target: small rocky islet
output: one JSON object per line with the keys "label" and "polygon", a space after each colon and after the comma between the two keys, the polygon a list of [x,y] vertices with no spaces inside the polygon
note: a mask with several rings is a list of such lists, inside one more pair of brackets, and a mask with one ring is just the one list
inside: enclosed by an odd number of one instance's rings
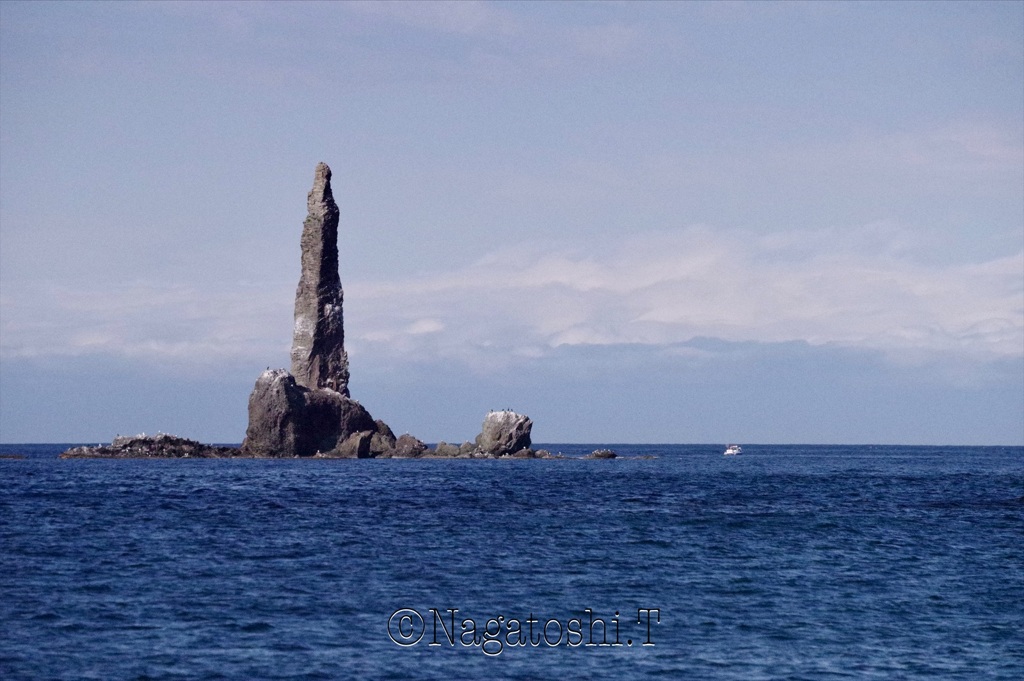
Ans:
{"label": "small rocky islet", "polygon": [[62,454],[60,458],[228,458],[241,455],[241,450],[234,447],[211,445],[167,434],[160,433],[155,435],[118,436],[108,445],[82,446],[69,449]]}
{"label": "small rocky islet", "polygon": [[[532,419],[511,410],[489,411],[475,440],[458,445],[440,442],[433,448],[408,433],[397,437],[386,423],[373,417],[349,392],[349,361],[344,345],[343,294],[338,268],[338,236],[339,210],[331,194],[331,169],[322,161],[316,168],[301,237],[301,273],[295,300],[291,369],[268,369],[258,377],[248,402],[248,426],[241,448],[211,445],[167,434],[119,436],[108,445],[77,447],[65,451],[60,458],[530,458],[550,458],[550,452],[531,448]],[[615,458],[614,452],[599,449],[592,458]]]}

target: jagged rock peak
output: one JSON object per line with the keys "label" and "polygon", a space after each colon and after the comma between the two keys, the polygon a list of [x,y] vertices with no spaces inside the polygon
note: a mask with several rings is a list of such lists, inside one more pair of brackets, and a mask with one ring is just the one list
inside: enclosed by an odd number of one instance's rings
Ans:
{"label": "jagged rock peak", "polygon": [[291,353],[291,372],[298,384],[310,389],[330,388],[348,397],[349,366],[347,354],[344,347],[343,292],[338,271],[338,250],[337,245],[339,210],[333,198],[330,181],[332,173],[326,163],[321,162],[316,167],[313,186],[307,197],[308,214],[304,222],[301,240],[301,273],[295,300],[293,341]]}
{"label": "jagged rock peak", "polygon": [[330,181],[332,174],[328,165],[320,161],[316,166],[313,186],[307,197],[307,207],[310,214],[316,213],[322,215],[331,210],[337,213],[337,207],[334,201]]}

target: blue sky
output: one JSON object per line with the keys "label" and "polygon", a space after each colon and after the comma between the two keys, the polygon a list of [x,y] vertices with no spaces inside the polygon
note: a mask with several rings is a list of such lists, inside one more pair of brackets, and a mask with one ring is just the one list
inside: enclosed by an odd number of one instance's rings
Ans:
{"label": "blue sky", "polygon": [[377,417],[429,441],[472,439],[487,409],[513,407],[535,419],[534,440],[546,442],[678,442],[1024,444],[1024,3],[918,3],[62,3],[0,2],[0,441],[109,441],[115,434],[162,431],[211,441],[240,442],[245,430],[247,396],[262,369],[287,365],[305,198],[318,160],[329,163],[341,216],[340,257],[353,394]]}

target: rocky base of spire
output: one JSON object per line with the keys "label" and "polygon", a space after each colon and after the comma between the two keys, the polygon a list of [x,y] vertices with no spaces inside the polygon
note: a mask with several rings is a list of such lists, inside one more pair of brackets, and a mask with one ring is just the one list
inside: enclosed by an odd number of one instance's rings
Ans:
{"label": "rocky base of spire", "polygon": [[299,385],[291,374],[283,369],[264,371],[257,380],[248,404],[249,423],[242,449],[242,456],[263,457],[322,457],[365,458],[382,454],[395,446],[395,438],[385,423],[374,420],[364,407],[354,400],[328,388],[312,389]]}
{"label": "rocky base of spire", "polygon": [[[458,445],[441,442],[431,448],[414,436],[405,434],[397,438],[385,422],[373,419],[359,403],[329,389],[311,390],[297,384],[293,376],[283,369],[264,372],[259,378],[249,401],[250,424],[242,448],[209,445],[168,434],[119,436],[111,444],[71,448],[62,454],[61,458],[441,458],[487,459],[508,458],[546,458],[552,455],[545,450],[533,450],[530,445],[531,419],[511,411],[489,413],[476,440]],[[596,451],[592,458],[612,458],[615,453]]]}
{"label": "rocky base of spire", "polygon": [[481,432],[473,442],[466,442],[459,446],[441,442],[431,448],[414,436],[405,434],[397,438],[384,421],[375,421],[359,403],[330,389],[310,389],[298,384],[293,376],[283,369],[265,371],[258,379],[249,400],[249,425],[240,455],[250,457],[387,458],[546,458],[550,452],[531,449],[532,419],[512,411],[489,412],[484,419]]}

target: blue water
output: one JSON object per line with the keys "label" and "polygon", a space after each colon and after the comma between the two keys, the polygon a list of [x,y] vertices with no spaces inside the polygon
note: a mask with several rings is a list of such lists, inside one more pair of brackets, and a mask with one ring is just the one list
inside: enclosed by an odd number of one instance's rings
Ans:
{"label": "blue water", "polygon": [[[747,446],[740,457],[723,457],[717,446],[613,446],[619,453],[653,458],[481,461],[451,460],[57,460],[61,445],[1,446],[0,454],[27,453],[26,460],[0,460],[0,679],[528,679],[553,678],[676,679],[1024,679],[1024,448]],[[597,446],[546,446],[572,455]]]}

